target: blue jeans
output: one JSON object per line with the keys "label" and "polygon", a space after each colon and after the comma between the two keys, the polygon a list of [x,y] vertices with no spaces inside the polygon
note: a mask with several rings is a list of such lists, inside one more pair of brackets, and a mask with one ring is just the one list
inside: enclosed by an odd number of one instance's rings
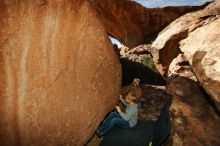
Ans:
{"label": "blue jeans", "polygon": [[125,120],[116,112],[112,112],[105,120],[99,129],[99,132],[103,135],[104,135],[109,131],[115,126],[117,126],[125,128],[130,128],[129,122]]}

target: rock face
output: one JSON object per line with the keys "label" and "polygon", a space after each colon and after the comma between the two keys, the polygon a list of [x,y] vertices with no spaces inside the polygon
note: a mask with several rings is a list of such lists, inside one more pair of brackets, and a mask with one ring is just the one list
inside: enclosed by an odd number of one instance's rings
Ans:
{"label": "rock face", "polygon": [[141,99],[142,106],[143,107],[138,109],[139,111],[139,120],[156,120],[159,116],[162,110],[162,109],[166,103],[169,99],[169,97],[166,93],[165,88],[165,86],[154,86],[143,84],[142,86],[141,84],[142,94],[143,95]]}
{"label": "rock face", "polygon": [[204,10],[196,11],[198,12],[189,13],[179,18],[174,21],[169,25],[161,32],[159,34],[155,41],[153,42],[152,47],[152,53],[154,57],[154,60],[161,74],[165,76],[167,76],[169,66],[173,59],[176,58],[181,51],[179,42],[184,39],[188,37],[188,35],[196,29],[208,23],[213,19],[216,19],[220,12],[219,9],[219,3],[215,2],[206,7]]}
{"label": "rock face", "polygon": [[128,58],[130,60],[141,63],[144,59],[144,58],[148,56],[151,57],[152,57],[151,53],[149,52],[151,52],[150,48],[151,50],[151,45],[149,44],[142,44],[144,45],[140,45],[134,48],[130,49],[127,47],[123,45],[120,49],[120,52],[121,58]]}
{"label": "rock face", "polygon": [[168,74],[168,76],[176,75],[177,74],[181,76],[189,78],[197,82],[198,81],[191,68],[189,63],[184,54],[179,54],[171,63],[169,67]]}
{"label": "rock face", "polygon": [[189,61],[191,66],[195,73],[198,79],[206,90],[211,96],[218,107],[219,111],[220,109],[220,16],[215,20],[211,21],[207,24],[202,27],[197,29],[189,35],[189,37],[181,42],[181,52],[182,50]]}
{"label": "rock face", "polygon": [[110,36],[114,37],[121,41],[124,44],[130,48],[136,47],[141,44],[147,43],[153,40],[160,31],[171,22],[173,21],[182,15],[188,12],[197,10],[202,8],[205,6],[195,7],[175,7],[157,8],[149,9],[151,8],[146,8],[139,4],[133,1],[125,0],[105,0],[107,1],[99,0],[93,0],[92,2],[94,6],[97,10],[100,16],[100,18]]}
{"label": "rock face", "polygon": [[0,4],[0,42],[1,46],[0,51],[0,123],[0,145],[5,145],[9,146],[18,145],[83,145],[91,136],[102,119],[116,104],[120,88],[121,73],[119,61],[101,24],[96,17],[96,15],[88,1],[74,0],[39,0],[29,1],[3,0]]}
{"label": "rock face", "polygon": [[185,77],[175,76],[170,79],[166,88],[167,93],[168,93],[174,97],[170,108],[170,112],[172,119],[172,126],[171,130],[172,132],[170,136],[170,145],[177,146],[187,146],[191,145],[200,146],[206,146],[208,145],[212,146],[216,146],[220,145],[220,133],[218,132],[220,129],[219,122],[220,124],[220,119],[209,104],[202,93],[201,93],[199,89],[194,81],[190,79]]}
{"label": "rock face", "polygon": [[220,30],[219,32],[220,24],[220,2],[216,1],[208,6],[203,10],[196,12],[187,14],[181,17],[172,23],[162,31],[152,45],[153,51],[154,60],[156,63],[158,70],[165,76],[167,76],[169,66],[173,59],[181,52],[183,52],[191,67],[195,75],[206,90],[212,98],[220,111],[220,91],[219,93],[220,85],[220,56],[219,52],[220,40]]}

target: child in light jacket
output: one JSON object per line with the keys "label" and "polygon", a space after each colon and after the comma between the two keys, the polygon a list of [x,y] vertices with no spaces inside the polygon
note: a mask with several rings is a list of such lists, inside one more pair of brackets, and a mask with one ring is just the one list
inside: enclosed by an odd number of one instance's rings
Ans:
{"label": "child in light jacket", "polygon": [[134,127],[137,123],[138,117],[138,108],[136,102],[137,99],[135,94],[131,92],[125,97],[125,100],[123,99],[121,95],[120,95],[119,99],[126,107],[126,108],[125,112],[122,112],[119,106],[117,106],[115,107],[117,111],[118,112],[111,112],[108,116],[104,121],[102,125],[96,130],[97,135],[100,137],[104,135],[108,132],[115,126],[126,128],[130,128]]}

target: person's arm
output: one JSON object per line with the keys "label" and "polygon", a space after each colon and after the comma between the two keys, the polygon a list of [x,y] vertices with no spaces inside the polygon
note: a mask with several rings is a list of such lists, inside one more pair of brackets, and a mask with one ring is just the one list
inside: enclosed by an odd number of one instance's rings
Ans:
{"label": "person's arm", "polygon": [[120,94],[119,99],[122,103],[124,105],[127,107],[128,105],[128,103],[123,99],[121,95]]}
{"label": "person's arm", "polygon": [[121,111],[120,110],[119,114],[124,120],[129,121],[133,115],[134,115],[135,111],[136,110],[132,109],[124,113]]}

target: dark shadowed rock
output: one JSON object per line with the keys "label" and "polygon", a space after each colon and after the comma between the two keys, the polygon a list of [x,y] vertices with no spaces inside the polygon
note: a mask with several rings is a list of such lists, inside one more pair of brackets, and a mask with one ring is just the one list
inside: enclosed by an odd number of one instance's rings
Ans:
{"label": "dark shadowed rock", "polygon": [[220,123],[220,118],[214,111],[204,96],[200,91],[198,87],[194,81],[188,78],[179,76],[175,76],[170,78],[166,87],[166,92],[173,96],[173,100],[170,109],[172,120],[172,132],[170,136],[170,145],[177,146],[186,146],[190,145],[201,146],[208,146],[206,145],[215,146],[220,145],[220,133],[218,132],[220,129],[219,121]]}
{"label": "dark shadowed rock", "polygon": [[[142,81],[140,82],[143,83],[157,85],[164,85],[165,83],[165,82],[163,78],[159,73],[160,72],[156,72],[151,68],[145,65],[144,62],[141,63],[130,60],[126,58],[120,58],[120,62],[122,67],[122,84],[123,86],[128,85],[132,83],[134,78],[138,78]],[[153,62],[151,59],[149,62],[148,57],[148,62],[153,63]]]}
{"label": "dark shadowed rock", "polygon": [[150,52],[151,46],[150,44],[144,44],[131,49],[123,45],[120,50],[120,56],[121,54],[120,61],[120,62],[122,66],[122,86],[127,85],[132,83],[134,78],[139,78],[141,81],[141,83],[152,84],[156,84],[163,85],[165,84],[165,80],[163,78],[159,73],[154,63],[152,56]]}

